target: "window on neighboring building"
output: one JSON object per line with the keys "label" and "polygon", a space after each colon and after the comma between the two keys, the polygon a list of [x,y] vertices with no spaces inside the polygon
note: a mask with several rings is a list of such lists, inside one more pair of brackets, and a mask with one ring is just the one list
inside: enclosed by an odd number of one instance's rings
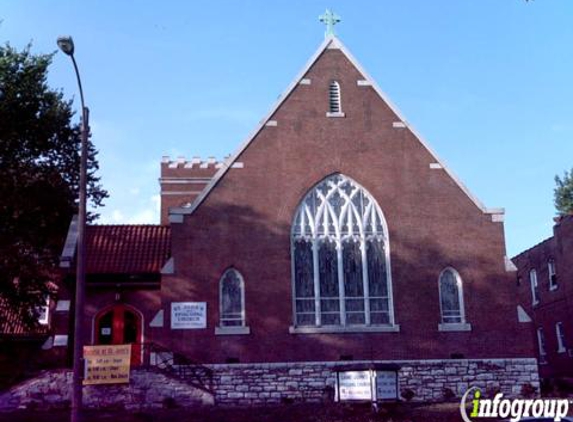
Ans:
{"label": "window on neighboring building", "polygon": [[228,269],[223,275],[220,281],[220,327],[241,327],[245,326],[245,310],[244,287],[244,282],[242,277],[238,271],[234,269]]}
{"label": "window on neighboring building", "polygon": [[557,280],[555,267],[555,263],[553,259],[548,260],[548,266],[549,286],[550,290],[555,290],[557,287]]}
{"label": "window on neighboring building", "polygon": [[334,80],[330,82],[329,89],[329,113],[341,113],[341,99],[340,86],[338,82]]}
{"label": "window on neighboring building", "polygon": [[563,353],[566,351],[566,347],[565,336],[562,322],[557,322],[555,328],[556,326],[556,335],[558,347],[558,353]]}
{"label": "window on neighboring building", "polygon": [[447,268],[440,274],[439,281],[439,289],[442,324],[459,323],[464,323],[465,321],[463,298],[462,283],[461,278],[457,272],[457,271],[452,268]]}
{"label": "window on neighboring building", "polygon": [[538,348],[539,354],[539,359],[540,363],[545,363],[546,361],[546,350],[544,333],[542,328],[538,328],[537,331]]}
{"label": "window on neighboring building", "polygon": [[539,303],[539,292],[537,279],[536,270],[532,269],[529,274],[531,290],[532,298],[532,304],[535,305]]}
{"label": "window on neighboring building", "polygon": [[304,197],[295,214],[292,230],[292,246],[295,322],[295,326],[369,326],[394,325],[390,277],[389,246],[386,224],[381,210],[374,198],[362,187],[345,175],[335,174],[319,183]]}

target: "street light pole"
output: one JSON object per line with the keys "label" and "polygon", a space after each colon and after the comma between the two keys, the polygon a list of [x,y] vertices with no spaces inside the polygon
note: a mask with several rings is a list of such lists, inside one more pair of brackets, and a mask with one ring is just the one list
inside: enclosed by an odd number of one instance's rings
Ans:
{"label": "street light pole", "polygon": [[74,43],[70,36],[58,38],[57,43],[59,48],[67,55],[71,57],[78,83],[82,109],[80,174],[79,189],[78,234],[77,262],[75,294],[74,321],[73,370],[73,380],[71,422],[77,422],[81,421],[83,377],[83,328],[85,293],[85,271],[86,249],[85,234],[86,228],[87,166],[89,123],[89,111],[85,104],[79,71],[74,56]]}

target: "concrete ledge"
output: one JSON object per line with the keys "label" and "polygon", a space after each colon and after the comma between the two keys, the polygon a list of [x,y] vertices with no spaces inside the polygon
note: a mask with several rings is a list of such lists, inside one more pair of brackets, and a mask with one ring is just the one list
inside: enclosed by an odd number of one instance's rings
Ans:
{"label": "concrete ledge", "polygon": [[326,115],[326,117],[331,118],[341,118],[345,117],[345,113],[341,112],[327,112]]}
{"label": "concrete ledge", "polygon": [[305,334],[328,333],[338,333],[342,334],[349,333],[383,332],[400,332],[400,326],[398,325],[386,326],[353,326],[339,327],[335,326],[323,327],[295,327],[293,326],[289,327],[289,333],[294,334]]}
{"label": "concrete ledge", "polygon": [[246,335],[250,334],[250,327],[246,326],[239,326],[237,327],[216,327],[215,330],[215,334],[218,335]]}
{"label": "concrete ledge", "polygon": [[170,213],[169,216],[169,222],[172,223],[183,223],[184,219],[184,216],[181,214],[174,214]]}
{"label": "concrete ledge", "polygon": [[471,331],[471,324],[467,323],[450,323],[448,324],[439,324],[438,326],[438,330],[442,332],[466,332]]}

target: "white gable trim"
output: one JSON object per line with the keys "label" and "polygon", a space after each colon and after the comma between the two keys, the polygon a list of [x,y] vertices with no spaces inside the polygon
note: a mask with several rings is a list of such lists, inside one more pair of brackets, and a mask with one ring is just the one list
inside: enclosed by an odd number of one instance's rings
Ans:
{"label": "white gable trim", "polygon": [[506,256],[504,257],[504,261],[505,271],[508,272],[517,272],[518,270],[518,269],[515,265],[511,259]]}
{"label": "white gable trim", "polygon": [[525,323],[532,322],[532,320],[531,318],[523,308],[521,305],[518,305],[517,308],[518,321],[521,323]]}
{"label": "white gable trim", "polygon": [[503,214],[503,209],[487,209],[480,200],[472,194],[469,190],[461,181],[445,164],[430,147],[426,141],[406,120],[398,109],[342,43],[336,36],[329,36],[322,43],[301,71],[278,98],[268,114],[261,120],[256,128],[241,145],[237,151],[231,156],[213,177],[201,194],[194,201],[190,207],[170,208],[170,222],[182,222],[182,215],[193,213],[202,203],[236,160],[246,149],[290,94],[298,85],[308,71],[326,49],[339,49],[356,68],[375,91],[419,141],[434,159],[453,180],[466,195],[484,214]]}
{"label": "white gable trim", "polygon": [[170,257],[166,263],[164,265],[161,270],[161,274],[164,275],[171,275],[175,273],[174,257]]}
{"label": "white gable trim", "polygon": [[152,320],[149,324],[150,327],[159,328],[165,327],[164,326],[164,313],[163,308],[156,313],[156,314]]}
{"label": "white gable trim", "polygon": [[78,216],[74,215],[71,220],[67,235],[64,246],[62,252],[60,256],[60,260],[59,264],[60,268],[70,268],[75,255],[79,231]]}

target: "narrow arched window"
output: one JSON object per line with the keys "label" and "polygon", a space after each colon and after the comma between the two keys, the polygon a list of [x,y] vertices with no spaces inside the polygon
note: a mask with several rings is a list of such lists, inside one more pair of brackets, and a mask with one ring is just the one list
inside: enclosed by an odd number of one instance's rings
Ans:
{"label": "narrow arched window", "polygon": [[447,268],[440,273],[439,282],[440,303],[442,324],[458,324],[465,323],[464,305],[463,300],[462,281],[457,271],[452,268]]}
{"label": "narrow arched window", "polygon": [[325,179],[310,190],[301,202],[295,214],[292,229],[292,246],[294,301],[294,325],[300,327],[394,325],[390,273],[388,232],[382,212],[376,201],[365,189],[349,178],[339,173]]}
{"label": "narrow arched window", "polygon": [[532,305],[535,305],[539,304],[540,299],[539,292],[539,288],[537,279],[536,270],[535,269],[531,269],[529,274],[532,299]]}
{"label": "narrow arched window", "polygon": [[340,87],[339,82],[332,80],[329,85],[329,113],[341,113],[341,98]]}
{"label": "narrow arched window", "polygon": [[223,275],[220,281],[220,327],[241,327],[245,326],[245,310],[244,287],[244,282],[242,277],[238,271],[234,269],[228,269]]}

